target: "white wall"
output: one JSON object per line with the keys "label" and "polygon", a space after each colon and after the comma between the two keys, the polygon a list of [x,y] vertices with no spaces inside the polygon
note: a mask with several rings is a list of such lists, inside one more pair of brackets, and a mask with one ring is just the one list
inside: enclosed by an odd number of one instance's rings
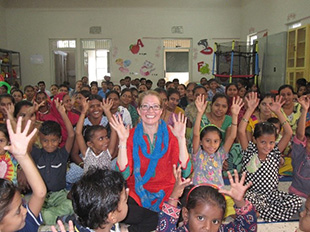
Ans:
{"label": "white wall", "polygon": [[6,9],[4,7],[4,1],[2,0],[0,0],[0,10],[1,14],[0,12],[1,17],[0,22],[0,48],[7,48],[7,41],[6,36],[7,38],[6,31],[6,19],[5,15],[6,13]]}
{"label": "white wall", "polygon": [[[254,30],[254,32],[258,32],[267,29],[269,35],[274,34],[285,31],[287,31],[287,25],[285,24],[310,16],[310,0],[242,0],[242,32],[241,36],[244,37],[249,34],[250,29]],[[309,19],[302,21],[305,23],[310,23]],[[290,14],[295,15],[295,17],[288,18]]]}
{"label": "white wall", "polygon": [[[210,46],[213,47],[215,40],[212,38],[239,38],[241,33],[241,8],[237,3],[236,6],[230,5],[208,7],[208,5],[191,8],[145,8],[141,7],[129,8],[71,9],[26,9],[6,8],[6,15],[7,39],[8,48],[21,52],[22,64],[22,71],[23,87],[27,84],[33,84],[40,80],[46,80],[47,87],[55,81],[51,79],[49,44],[49,39],[60,38],[70,39],[93,38],[111,38],[113,48],[115,52],[112,62],[112,80],[116,81],[125,75],[118,70],[119,66],[115,64],[115,59],[120,58],[132,60],[131,68],[130,72],[138,72],[145,58],[156,64],[156,75],[148,77],[156,84],[156,80],[163,76],[162,57],[162,52],[159,57],[155,56],[158,43],[149,43],[149,47],[144,49],[148,52],[146,56],[134,55],[129,51],[129,45],[135,43],[140,38],[147,37],[192,38],[193,43],[192,76],[193,80],[198,81],[202,76],[197,70],[197,63],[201,61],[206,61],[212,68],[212,55],[204,55],[200,54],[202,47],[197,45],[198,40],[207,38]],[[30,56],[35,54],[41,54],[44,58],[44,64],[30,64]],[[102,35],[93,35],[89,34],[89,26],[102,26]],[[184,34],[171,34],[171,26],[183,26],[184,30]],[[77,78],[81,78],[81,70],[77,69]]]}

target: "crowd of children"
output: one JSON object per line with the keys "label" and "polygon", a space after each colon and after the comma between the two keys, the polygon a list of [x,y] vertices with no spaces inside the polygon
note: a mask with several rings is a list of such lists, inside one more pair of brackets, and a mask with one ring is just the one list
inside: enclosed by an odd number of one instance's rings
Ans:
{"label": "crowd of children", "polygon": [[[163,78],[158,81],[155,89],[151,80],[126,77],[117,84],[113,84],[110,77],[105,76],[100,88],[95,80],[88,85],[88,77],[82,77],[72,90],[66,83],[59,86],[54,84],[47,90],[44,81],[37,82],[37,86],[26,85],[23,91],[15,87],[9,90],[5,84],[0,87],[0,231],[37,231],[41,224],[52,225],[58,223],[60,231],[66,231],[63,223],[69,222],[69,231],[144,231],[257,231],[257,216],[267,222],[290,220],[300,213],[299,231],[310,231],[310,92],[304,80],[298,80],[296,94],[292,86],[284,85],[279,88],[278,95],[262,94],[255,83],[249,84],[242,80],[223,87],[216,79],[202,78],[199,83],[180,84],[178,79],[166,82]],[[279,176],[284,174],[292,175],[292,183],[287,192],[278,191]],[[149,214],[150,223],[146,220],[138,225],[132,223],[139,213],[142,221]],[[222,224],[223,218],[232,214],[236,215],[230,224]],[[154,192],[149,190],[150,183],[159,184]],[[225,175],[229,181],[229,191],[224,185]],[[23,195],[30,196],[24,202]],[[174,151],[180,155],[175,158]],[[159,163],[162,169],[156,169]],[[52,226],[52,232],[58,231]],[[130,180],[129,175],[135,176]]]}

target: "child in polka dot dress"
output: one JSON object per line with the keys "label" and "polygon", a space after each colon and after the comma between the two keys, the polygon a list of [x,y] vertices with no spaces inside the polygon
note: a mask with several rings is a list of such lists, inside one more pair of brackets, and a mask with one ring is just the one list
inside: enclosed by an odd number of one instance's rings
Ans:
{"label": "child in polka dot dress", "polygon": [[243,161],[243,171],[247,172],[246,182],[252,181],[253,185],[248,190],[244,197],[251,202],[252,202],[262,219],[266,221],[274,221],[289,220],[300,208],[302,204],[302,200],[295,195],[282,192],[278,190],[278,175],[281,153],[286,147],[292,136],[292,130],[281,111],[281,107],[283,104],[281,96],[277,96],[273,103],[269,108],[274,112],[280,121],[283,127],[283,137],[276,146],[275,142],[276,138],[276,129],[273,124],[266,122],[259,123],[255,126],[254,135],[254,142],[249,142],[246,136],[246,128],[248,120],[255,110],[259,102],[256,93],[250,93],[245,100],[247,102],[248,108],[242,120],[239,125],[238,132],[238,136],[242,147]]}

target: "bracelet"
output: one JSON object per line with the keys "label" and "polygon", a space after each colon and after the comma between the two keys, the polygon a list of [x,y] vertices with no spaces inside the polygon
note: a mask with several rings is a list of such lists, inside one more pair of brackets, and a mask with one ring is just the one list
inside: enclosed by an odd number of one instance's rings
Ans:
{"label": "bracelet", "polygon": [[127,146],[125,145],[118,145],[118,148],[127,149]]}
{"label": "bracelet", "polygon": [[237,215],[244,215],[250,211],[252,210],[253,206],[248,200],[245,200],[245,205],[243,207],[239,208],[235,206],[235,208],[234,206]]}
{"label": "bracelet", "polygon": [[243,121],[247,123],[250,121],[245,118],[242,118],[242,122]]}
{"label": "bracelet", "polygon": [[176,198],[169,197],[169,200],[173,201],[177,201],[177,203],[181,205],[181,201],[180,203],[179,199],[174,199]]}
{"label": "bracelet", "polygon": [[284,126],[288,121],[287,120],[283,122],[282,121],[281,126]]}
{"label": "bracelet", "polygon": [[237,123],[231,123],[232,126],[237,126]]}
{"label": "bracelet", "polygon": [[85,164],[84,163],[83,161],[79,163],[78,166],[81,167]]}

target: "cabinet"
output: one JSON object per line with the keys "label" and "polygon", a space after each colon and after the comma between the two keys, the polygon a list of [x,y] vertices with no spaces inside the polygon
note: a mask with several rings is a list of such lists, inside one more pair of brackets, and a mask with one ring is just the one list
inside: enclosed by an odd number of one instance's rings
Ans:
{"label": "cabinet", "polygon": [[21,86],[21,72],[20,57],[20,53],[18,52],[4,49],[0,49],[0,64],[1,70],[0,74],[4,77],[5,81],[9,83],[11,85],[13,85],[17,83]]}
{"label": "cabinet", "polygon": [[287,56],[286,83],[292,85],[295,90],[296,80],[301,78],[305,78],[309,83],[310,79],[309,77],[310,73],[310,25],[305,25],[288,31],[287,44]]}

